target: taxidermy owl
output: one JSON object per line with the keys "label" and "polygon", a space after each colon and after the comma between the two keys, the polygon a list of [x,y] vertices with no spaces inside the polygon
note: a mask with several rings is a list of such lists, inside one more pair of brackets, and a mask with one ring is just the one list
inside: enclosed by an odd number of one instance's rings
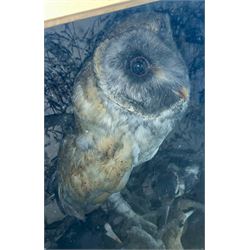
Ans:
{"label": "taxidermy owl", "polygon": [[77,129],[74,134],[66,136],[59,152],[58,179],[58,193],[60,202],[65,212],[80,219],[100,205],[113,194],[119,192],[126,184],[133,168],[149,160],[155,155],[163,141],[171,131],[186,109],[188,104],[190,88],[187,68],[173,40],[170,24],[168,16],[161,14],[144,12],[131,15],[115,24],[109,33],[105,35],[95,50],[92,58],[85,65],[76,80],[72,99]]}

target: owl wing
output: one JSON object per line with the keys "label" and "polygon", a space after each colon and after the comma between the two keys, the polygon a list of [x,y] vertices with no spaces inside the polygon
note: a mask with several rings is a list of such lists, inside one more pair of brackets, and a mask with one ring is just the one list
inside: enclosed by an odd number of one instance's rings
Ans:
{"label": "owl wing", "polygon": [[131,145],[126,138],[119,138],[110,135],[102,136],[96,141],[91,140],[90,137],[71,135],[66,137],[59,153],[58,178],[58,191],[60,202],[66,213],[75,216],[79,218],[83,218],[85,214],[93,210],[106,200],[111,194],[120,191],[126,184],[128,177],[128,173],[130,173],[132,168],[132,152]]}

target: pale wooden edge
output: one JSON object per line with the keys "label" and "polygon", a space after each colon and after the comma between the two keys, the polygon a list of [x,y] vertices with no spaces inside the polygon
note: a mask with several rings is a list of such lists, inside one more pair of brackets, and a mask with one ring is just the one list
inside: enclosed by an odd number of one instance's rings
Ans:
{"label": "pale wooden edge", "polygon": [[44,21],[44,27],[47,28],[71,22],[78,20],[85,19],[90,17],[104,14],[120,10],[137,6],[142,5],[148,3],[159,1],[160,0],[132,0],[134,1],[130,1],[119,3],[114,4],[99,8],[91,10],[81,12],[65,16],[47,20]]}

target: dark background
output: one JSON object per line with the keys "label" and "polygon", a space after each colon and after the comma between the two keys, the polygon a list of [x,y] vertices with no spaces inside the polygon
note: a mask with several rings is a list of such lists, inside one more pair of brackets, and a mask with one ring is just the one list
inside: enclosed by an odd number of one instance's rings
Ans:
{"label": "dark background", "polygon": [[[180,175],[188,166],[197,165],[200,171],[198,180],[188,182],[188,187],[182,196],[204,204],[204,1],[161,1],[160,2],[105,15],[51,28],[45,30],[45,205],[49,204],[56,196],[56,165],[58,148],[65,134],[73,131],[74,123],[71,107],[71,97],[74,80],[77,74],[84,64],[92,55],[95,48],[108,27],[118,19],[132,12],[149,10],[169,14],[174,39],[188,67],[191,84],[191,99],[189,107],[185,115],[161,146],[156,156],[150,161],[145,163],[139,168],[134,169],[127,185],[122,193],[124,197],[136,212],[146,217],[151,216],[160,227],[164,217],[166,203],[175,198],[173,191],[176,185],[173,173],[173,166]],[[122,248],[119,244],[106,236],[103,226],[106,222],[110,223],[118,236],[122,237],[122,218],[106,210],[100,208],[87,215],[85,222],[68,217],[50,224],[45,223],[45,248]],[[190,249],[204,248],[204,213],[196,212],[189,218],[185,232],[182,238],[182,242],[185,248]]]}

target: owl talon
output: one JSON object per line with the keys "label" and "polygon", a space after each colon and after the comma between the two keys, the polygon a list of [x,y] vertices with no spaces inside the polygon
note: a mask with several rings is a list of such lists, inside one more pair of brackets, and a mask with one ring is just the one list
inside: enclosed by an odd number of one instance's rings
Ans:
{"label": "owl talon", "polygon": [[165,246],[162,241],[154,238],[148,232],[138,227],[134,226],[128,230],[127,231],[127,239],[125,247],[127,249],[151,249],[165,249]]}
{"label": "owl talon", "polygon": [[151,235],[152,237],[157,238],[158,234],[158,229],[156,225],[146,220],[142,217],[138,215],[134,218],[134,221],[136,224],[138,226]]}
{"label": "owl talon", "polygon": [[109,199],[109,205],[118,213],[127,218],[127,227],[131,228],[133,226],[139,227],[148,233],[153,237],[157,237],[158,233],[158,229],[156,225],[148,221],[141,216],[135,213],[130,206],[122,197],[119,192],[115,194],[111,195]]}

